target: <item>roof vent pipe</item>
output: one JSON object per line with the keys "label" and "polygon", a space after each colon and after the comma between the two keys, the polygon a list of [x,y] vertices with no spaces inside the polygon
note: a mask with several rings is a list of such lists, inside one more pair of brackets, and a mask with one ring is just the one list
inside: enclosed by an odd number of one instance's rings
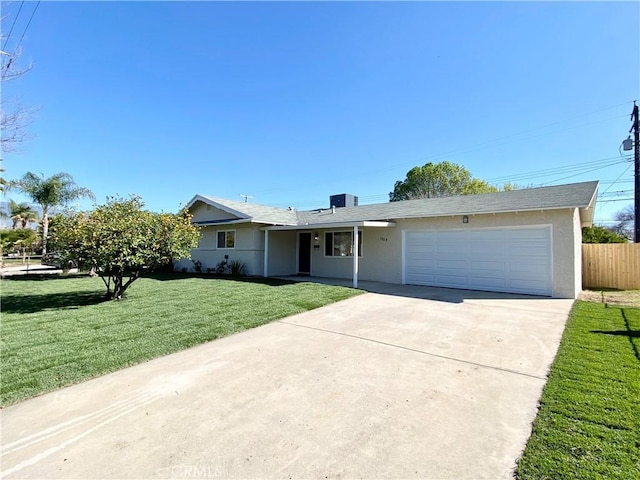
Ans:
{"label": "roof vent pipe", "polygon": [[332,212],[330,213],[335,214],[336,208],[333,204],[331,208]]}

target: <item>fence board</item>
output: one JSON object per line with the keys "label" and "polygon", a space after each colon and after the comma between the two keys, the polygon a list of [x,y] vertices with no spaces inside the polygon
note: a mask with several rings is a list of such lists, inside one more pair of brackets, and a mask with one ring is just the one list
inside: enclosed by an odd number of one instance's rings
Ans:
{"label": "fence board", "polygon": [[629,289],[640,289],[640,244],[582,244],[582,278],[583,288],[611,288],[624,290]]}

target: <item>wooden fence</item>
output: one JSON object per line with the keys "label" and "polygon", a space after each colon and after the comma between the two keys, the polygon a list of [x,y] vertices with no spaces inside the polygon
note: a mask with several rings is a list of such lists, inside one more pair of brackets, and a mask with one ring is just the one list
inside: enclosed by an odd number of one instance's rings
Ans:
{"label": "wooden fence", "polygon": [[640,243],[633,244],[582,244],[582,278],[583,288],[640,289]]}

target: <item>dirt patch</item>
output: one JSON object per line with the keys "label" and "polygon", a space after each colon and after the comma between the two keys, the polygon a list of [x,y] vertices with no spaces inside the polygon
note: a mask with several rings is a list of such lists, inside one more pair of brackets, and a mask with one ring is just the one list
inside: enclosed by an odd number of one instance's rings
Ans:
{"label": "dirt patch", "polygon": [[580,294],[579,299],[581,300],[600,303],[605,303],[618,306],[628,306],[640,308],[640,290],[624,290],[618,291],[614,290],[610,291],[604,290],[585,290]]}

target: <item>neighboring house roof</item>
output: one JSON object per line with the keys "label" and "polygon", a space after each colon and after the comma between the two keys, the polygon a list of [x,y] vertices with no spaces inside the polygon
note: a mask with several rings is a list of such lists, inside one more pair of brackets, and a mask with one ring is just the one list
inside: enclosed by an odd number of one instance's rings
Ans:
{"label": "neighboring house roof", "polygon": [[582,223],[589,224],[593,221],[593,207],[595,203],[598,185],[597,181],[545,187],[522,189],[505,192],[411,200],[333,209],[319,209],[308,211],[298,211],[196,195],[187,207],[199,200],[208,203],[237,217],[251,222],[275,225],[306,226],[321,224],[372,221],[391,221],[404,218],[416,218],[532,211],[573,208],[579,208]]}

